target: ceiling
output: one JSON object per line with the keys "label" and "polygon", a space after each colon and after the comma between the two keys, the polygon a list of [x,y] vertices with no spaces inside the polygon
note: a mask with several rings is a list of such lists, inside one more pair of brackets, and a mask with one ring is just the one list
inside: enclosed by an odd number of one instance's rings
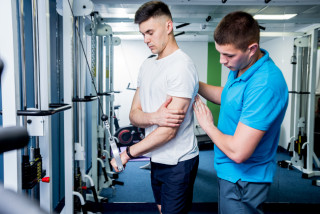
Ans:
{"label": "ceiling", "polygon": [[[253,15],[260,14],[298,14],[294,18],[287,20],[258,20],[260,26],[266,29],[261,31],[261,42],[266,41],[278,36],[299,35],[297,32],[311,25],[315,24],[320,26],[320,0],[272,0],[266,3],[267,0],[228,0],[224,3],[221,2],[226,0],[164,0],[165,3],[169,5],[173,18],[175,35],[182,32],[185,33],[176,37],[178,41],[212,41],[214,29],[222,18],[230,12],[239,10],[247,12]],[[113,34],[123,39],[142,39],[137,25],[133,23],[134,14],[139,7],[146,1],[136,0],[91,0],[94,5],[94,11],[98,11],[100,16],[112,27]],[[190,23],[189,25],[176,29],[176,27],[184,23]],[[208,22],[208,16],[212,17]]]}

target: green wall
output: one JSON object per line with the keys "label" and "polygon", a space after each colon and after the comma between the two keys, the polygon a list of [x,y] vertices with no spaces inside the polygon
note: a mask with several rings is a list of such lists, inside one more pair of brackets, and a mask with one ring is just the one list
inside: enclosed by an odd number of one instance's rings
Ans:
{"label": "green wall", "polygon": [[[215,44],[213,42],[209,42],[208,45],[208,57],[207,76],[207,83],[211,85],[220,86],[221,86],[221,65],[219,61],[220,58],[219,53],[215,48]],[[220,106],[207,101],[207,104],[213,115],[215,125],[217,125],[219,116]]]}

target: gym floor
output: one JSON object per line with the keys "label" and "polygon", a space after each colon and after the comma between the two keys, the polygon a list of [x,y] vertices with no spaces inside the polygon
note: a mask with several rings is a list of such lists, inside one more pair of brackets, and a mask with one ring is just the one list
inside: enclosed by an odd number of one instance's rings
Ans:
{"label": "gym floor", "polygon": [[[278,167],[276,173],[267,202],[264,207],[265,214],[285,214],[320,213],[320,187],[312,185],[312,180],[320,178],[305,179],[301,178],[301,172],[295,169],[291,170]],[[102,190],[100,194],[102,196],[108,198],[109,203],[104,205],[104,213],[114,213],[112,214],[129,213],[135,214],[142,213],[146,213],[154,214],[158,213],[154,200],[150,184],[150,170],[139,168],[145,165],[149,162],[145,160],[143,161],[130,161],[127,165],[125,171],[120,174],[118,180],[124,182],[124,186],[116,186],[115,190],[110,188]],[[215,171],[213,167],[213,158],[214,154],[212,149],[200,150],[200,159],[198,173],[195,184],[194,189],[193,208],[190,214],[203,213],[217,213],[217,180]],[[277,160],[289,160],[290,158],[283,149],[279,149],[277,156]]]}

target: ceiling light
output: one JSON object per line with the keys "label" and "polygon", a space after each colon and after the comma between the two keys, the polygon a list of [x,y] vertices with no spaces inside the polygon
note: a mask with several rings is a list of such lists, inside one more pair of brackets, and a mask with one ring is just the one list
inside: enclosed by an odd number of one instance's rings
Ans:
{"label": "ceiling light", "polygon": [[130,13],[126,10],[128,9],[122,8],[115,8],[113,9],[112,9],[110,13],[107,16],[107,18],[128,18],[133,19],[135,15],[135,14]]}
{"label": "ceiling light", "polygon": [[292,18],[296,16],[298,14],[285,14],[281,15],[256,15],[253,17],[257,20],[287,20]]}

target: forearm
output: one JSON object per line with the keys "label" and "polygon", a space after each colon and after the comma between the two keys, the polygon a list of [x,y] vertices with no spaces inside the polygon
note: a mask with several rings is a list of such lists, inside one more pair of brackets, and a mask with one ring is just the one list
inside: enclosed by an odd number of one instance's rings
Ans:
{"label": "forearm", "polygon": [[141,106],[139,94],[140,89],[138,87],[133,98],[133,99],[129,116],[130,121],[132,125],[142,128],[145,128],[154,125],[154,123],[152,119],[152,113],[147,113],[143,111]]}
{"label": "forearm", "polygon": [[130,112],[129,118],[132,125],[142,128],[145,128],[150,126],[155,125],[155,123],[153,119],[152,113],[148,113],[144,112],[143,111],[139,109],[135,109]]}
{"label": "forearm", "polygon": [[[248,159],[251,155],[253,151],[252,152],[252,148],[242,148],[241,143],[237,141],[237,137],[235,136],[224,134],[215,126],[213,125],[209,127],[205,129],[205,131],[217,147],[227,156],[232,160],[237,163],[241,163]],[[249,145],[246,146],[250,147]]]}
{"label": "forearm", "polygon": [[207,134],[216,146],[226,155],[232,160],[237,163],[241,163],[247,160],[254,152],[257,146],[261,140],[265,132],[266,131],[256,129],[248,126],[242,123],[243,122],[238,122],[236,129],[233,135],[228,135],[223,133],[215,126],[212,114],[210,110],[201,100],[197,95],[193,107],[194,111],[198,121],[202,128]]}
{"label": "forearm", "polygon": [[234,136],[223,134],[213,123],[212,126],[209,126],[205,127],[204,131],[206,132],[214,144],[226,155],[231,159],[233,159],[233,157],[236,151],[234,150],[232,145],[233,137]]}
{"label": "forearm", "polygon": [[177,128],[163,127],[158,127],[158,128],[148,135],[148,136],[138,143],[130,147],[130,152],[132,156],[137,157],[145,154],[165,144],[176,136]]}
{"label": "forearm", "polygon": [[199,94],[207,100],[208,100],[216,104],[220,105],[221,103],[221,95],[223,88],[223,87],[209,85],[205,83],[201,82],[199,82],[199,89],[198,94]]}
{"label": "forearm", "polygon": [[[178,129],[176,128],[162,127],[158,127],[158,128],[148,135],[148,136],[138,143],[134,144],[134,145],[126,148],[130,150],[130,154],[134,157],[138,157],[155,149],[163,145],[175,137],[176,133]],[[124,166],[129,161],[131,157],[129,157],[128,153],[125,151],[120,154],[121,161]],[[117,164],[115,160],[115,158],[113,158],[110,163],[115,170],[115,171],[119,172]]]}
{"label": "forearm", "polygon": [[234,135],[223,134],[218,128],[213,125],[206,128],[205,131],[219,149],[232,160],[238,163],[242,163],[251,157],[264,134],[265,131],[258,130],[247,126],[239,122],[239,123],[235,132]]}

